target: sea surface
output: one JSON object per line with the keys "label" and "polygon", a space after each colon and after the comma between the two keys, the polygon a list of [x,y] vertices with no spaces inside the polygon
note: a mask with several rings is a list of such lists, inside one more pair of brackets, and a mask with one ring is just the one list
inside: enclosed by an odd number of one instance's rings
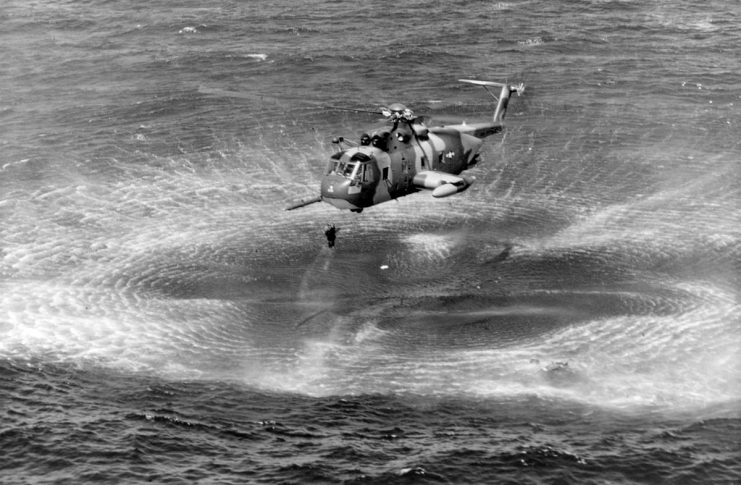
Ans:
{"label": "sea surface", "polygon": [[[741,5],[737,1],[639,0],[385,1],[3,0],[0,13],[0,482],[4,484],[159,483],[513,483],[741,483]],[[370,109],[397,101],[433,119],[486,120],[494,108],[486,92],[457,78],[526,83],[526,93],[511,100],[505,133],[487,139],[481,163],[467,173],[478,179],[467,192],[438,200],[425,191],[352,214],[321,203],[286,213],[289,202],[316,195],[336,135],[352,140],[380,122],[376,116],[331,107]],[[336,249],[327,249],[322,228],[331,221],[340,229]]]}

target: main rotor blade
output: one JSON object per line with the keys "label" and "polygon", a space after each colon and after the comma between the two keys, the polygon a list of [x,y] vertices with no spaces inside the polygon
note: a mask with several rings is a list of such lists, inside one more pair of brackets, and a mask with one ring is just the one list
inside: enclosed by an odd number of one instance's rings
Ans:
{"label": "main rotor blade", "polygon": [[426,115],[422,117],[424,122],[428,127],[452,125],[456,125],[463,124],[467,122],[476,121],[476,117],[472,115],[467,116],[463,115],[449,115],[441,114],[439,115]]}
{"label": "main rotor blade", "polygon": [[374,110],[369,110],[353,108],[342,107],[329,105],[319,105],[327,109],[355,112],[362,113],[367,113],[380,115],[384,114],[378,110],[372,111]]}

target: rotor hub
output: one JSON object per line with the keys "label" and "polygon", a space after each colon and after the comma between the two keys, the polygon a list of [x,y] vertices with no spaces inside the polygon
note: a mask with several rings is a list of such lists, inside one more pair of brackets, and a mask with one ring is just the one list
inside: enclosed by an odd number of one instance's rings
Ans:
{"label": "rotor hub", "polygon": [[382,108],[382,114],[392,121],[404,120],[411,121],[415,118],[413,111],[404,105],[400,103],[393,103],[386,108]]}

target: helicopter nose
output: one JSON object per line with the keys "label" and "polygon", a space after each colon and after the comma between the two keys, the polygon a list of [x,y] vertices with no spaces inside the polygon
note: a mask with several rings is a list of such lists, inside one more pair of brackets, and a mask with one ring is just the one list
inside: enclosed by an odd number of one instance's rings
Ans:
{"label": "helicopter nose", "polygon": [[357,210],[361,208],[360,204],[360,192],[359,187],[352,185],[350,180],[335,174],[326,175],[322,182],[321,191],[322,199],[340,209]]}

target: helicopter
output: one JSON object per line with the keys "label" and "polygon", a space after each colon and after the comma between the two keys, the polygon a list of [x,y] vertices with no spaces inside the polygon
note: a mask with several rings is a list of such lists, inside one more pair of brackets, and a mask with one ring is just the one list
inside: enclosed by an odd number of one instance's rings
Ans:
{"label": "helicopter", "polygon": [[[330,158],[321,182],[320,195],[293,203],[285,210],[293,210],[318,202],[326,202],[339,209],[360,213],[366,208],[423,190],[431,190],[434,198],[446,197],[467,190],[476,178],[459,174],[477,163],[480,159],[479,150],[486,137],[502,131],[504,118],[511,94],[523,95],[525,87],[523,83],[517,85],[460,78],[459,81],[483,87],[496,102],[492,121],[427,127],[422,117],[417,117],[412,110],[398,102],[375,111],[346,108],[335,108],[351,111],[380,114],[386,118],[386,125],[369,133],[362,133],[358,144],[352,144],[341,137],[332,140],[338,149]],[[498,96],[491,92],[490,87],[501,88]]]}

